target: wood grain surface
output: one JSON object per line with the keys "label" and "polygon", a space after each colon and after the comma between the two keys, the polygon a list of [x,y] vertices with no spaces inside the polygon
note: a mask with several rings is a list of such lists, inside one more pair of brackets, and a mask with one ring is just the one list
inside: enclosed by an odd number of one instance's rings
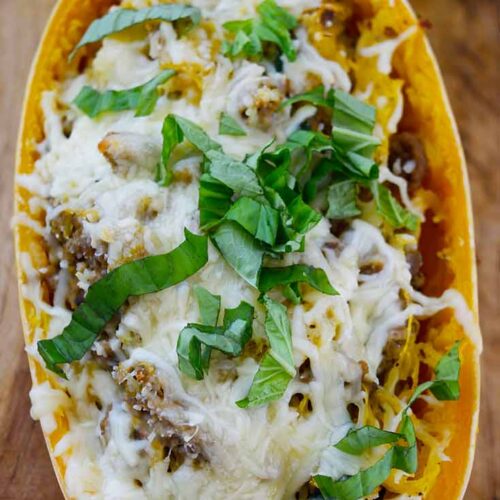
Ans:
{"label": "wood grain surface", "polygon": [[[500,114],[499,81],[500,42],[499,37],[499,3],[494,0],[412,0],[417,12],[432,23],[429,34],[441,66],[459,126],[467,158],[473,196],[478,254],[481,322],[484,339],[484,352],[482,360],[482,374],[483,382],[479,439],[475,464],[466,498],[476,500],[500,500],[500,427],[498,423],[500,412],[500,330],[497,316],[499,299],[500,211],[497,194],[500,187],[500,168],[498,164],[500,136],[497,118]],[[52,470],[39,425],[29,418],[29,395],[30,381],[18,313],[11,225],[12,191],[15,145],[23,93],[31,61],[42,30],[55,0],[0,0],[0,240],[3,244],[0,260],[0,332],[2,342],[0,352],[0,500],[56,500],[62,498]]]}

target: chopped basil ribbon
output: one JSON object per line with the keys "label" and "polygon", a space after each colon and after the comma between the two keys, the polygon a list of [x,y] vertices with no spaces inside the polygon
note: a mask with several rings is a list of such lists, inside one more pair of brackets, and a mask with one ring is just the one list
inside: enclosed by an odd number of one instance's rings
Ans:
{"label": "chopped basil ribbon", "polygon": [[329,184],[327,217],[334,219],[345,219],[362,214],[357,205],[357,184],[369,187],[373,193],[377,209],[380,215],[395,228],[406,228],[414,232],[418,226],[418,217],[407,210],[393,197],[388,188],[376,182],[379,176],[379,166],[370,158],[380,141],[372,135],[374,129],[376,114],[375,108],[360,101],[346,92],[331,89],[325,94],[324,86],[319,86],[309,91],[294,96],[281,103],[283,107],[299,102],[306,102],[329,109],[332,113],[333,129],[331,141],[321,133],[308,131],[300,131],[299,140],[291,141],[292,137],[281,147],[293,150],[299,145],[305,149],[307,158],[306,166],[311,164],[311,153],[330,151],[330,156],[324,157],[316,164],[303,188],[303,195],[306,202],[314,200],[320,188]]}
{"label": "chopped basil ribbon", "polygon": [[221,146],[210,138],[201,127],[186,119],[170,113],[165,119],[162,128],[163,144],[161,158],[157,168],[156,181],[163,186],[167,186],[171,183],[173,176],[170,164],[170,158],[173,151],[176,146],[183,142],[185,137],[194,146],[203,153],[206,154],[210,151],[220,150]]}
{"label": "chopped basil ribbon", "polygon": [[417,229],[419,220],[417,216],[406,209],[395,199],[388,188],[376,182],[370,183],[370,185],[375,201],[378,213],[394,227],[397,228],[407,228],[413,232]]}
{"label": "chopped basil ribbon", "polygon": [[214,295],[204,288],[200,286],[194,286],[194,292],[197,300],[200,313],[201,322],[206,325],[216,326],[220,312],[221,302],[221,297],[218,295]]}
{"label": "chopped basil ribbon", "polygon": [[268,205],[260,202],[248,197],[241,197],[230,208],[225,215],[225,219],[235,221],[245,229],[257,239],[272,246],[275,244],[278,229],[279,219],[279,212]]}
{"label": "chopped basil ribbon", "polygon": [[335,90],[334,99],[334,126],[348,129],[365,134],[372,134],[376,121],[376,108],[363,102],[350,94],[340,90]]}
{"label": "chopped basil ribbon", "polygon": [[278,240],[272,249],[276,253],[298,251],[303,247],[305,234],[321,220],[321,215],[303,201],[301,194],[297,192],[296,179],[290,172],[291,166],[291,152],[287,149],[281,149],[271,153],[263,152],[256,162],[256,169],[264,189],[266,198],[273,208],[279,211],[281,222],[278,234]]}
{"label": "chopped basil ribbon", "polygon": [[213,348],[231,356],[237,356],[241,354],[244,346],[251,337],[254,308],[244,301],[236,308],[226,310],[222,327],[197,324],[188,324],[180,333],[177,344],[178,364],[180,371],[193,378],[200,380],[204,378],[204,373],[209,369],[210,352]]}
{"label": "chopped basil ribbon", "polygon": [[247,135],[245,131],[239,124],[236,120],[226,113],[222,113],[219,123],[219,131],[218,131],[220,135],[237,136],[243,136]]}
{"label": "chopped basil ribbon", "polygon": [[181,31],[199,23],[201,19],[201,12],[198,8],[187,5],[177,4],[164,4],[137,10],[118,8],[111,11],[103,17],[93,21],[79,42],[70,54],[70,61],[74,56],[79,48],[91,43],[99,41],[108,36],[122,31],[130,27],[149,21],[166,21],[182,23]]}
{"label": "chopped basil ribbon", "polygon": [[297,94],[283,101],[280,106],[281,109],[299,102],[306,102],[318,107],[333,108],[335,104],[335,90],[331,89],[325,94],[325,90],[323,85],[320,85],[312,89],[303,93]]}
{"label": "chopped basil ribbon", "polygon": [[[198,305],[202,324],[210,326],[217,326],[217,324],[221,306],[221,297],[217,295],[214,295],[204,288],[200,286],[195,286],[194,291]],[[208,369],[210,360],[212,348],[202,344],[201,349],[202,364],[205,369]]]}
{"label": "chopped basil ribbon", "polygon": [[270,343],[270,349],[265,355],[260,364],[249,391],[246,397],[235,404],[242,408],[248,408],[261,406],[269,402],[277,400],[282,397],[296,372],[294,362],[291,335],[291,329],[286,307],[264,295],[262,299],[266,308],[265,331]]}
{"label": "chopped basil ribbon", "polygon": [[174,70],[168,69],[163,71],[153,79],[142,85],[126,90],[109,90],[100,92],[89,86],[84,86],[73,102],[82,111],[92,119],[102,113],[112,111],[136,110],[135,116],[139,117],[148,115],[152,113],[159,97],[158,86],[163,84],[176,73]]}
{"label": "chopped basil ribbon", "polygon": [[426,390],[430,390],[435,397],[441,401],[454,400],[458,400],[460,396],[459,378],[460,368],[460,363],[459,350],[460,342],[456,342],[452,348],[441,358],[435,368],[435,379],[432,381],[428,381],[421,384],[416,388],[407,405],[411,406],[418,397]]}
{"label": "chopped basil ribbon", "polygon": [[66,326],[61,334],[51,339],[38,341],[38,351],[46,363],[47,368],[62,376],[65,374],[58,365],[81,359],[90,348],[99,334],[130,296],[138,296],[159,291],[177,284],[194,274],[204,266],[208,259],[208,240],[206,236],[195,235],[184,229],[185,241],[169,253],[148,257],[127,263],[115,269],[98,281],[91,285],[83,302],[74,312],[70,323]]}
{"label": "chopped basil ribbon", "polygon": [[294,61],[297,55],[290,31],[297,27],[297,22],[296,18],[277,5],[274,0],[264,0],[257,8],[260,18],[234,21],[227,22],[223,25],[226,30],[235,35],[232,42],[224,41],[222,47],[222,51],[227,57],[234,58],[241,56],[253,58],[257,57],[259,58],[263,57],[264,51],[263,42],[268,42],[277,46],[288,59],[290,61]]}
{"label": "chopped basil ribbon", "polygon": [[334,481],[328,476],[317,475],[313,477],[325,499],[348,500],[357,500],[365,497],[369,495],[381,484],[388,478],[393,468],[398,468],[402,464],[396,446],[388,451],[373,465],[346,479],[338,481]]}
{"label": "chopped basil ribbon", "polygon": [[357,185],[355,181],[349,180],[337,182],[331,185],[328,192],[328,197],[329,207],[326,216],[330,219],[344,219],[360,215],[361,213],[357,205]]}
{"label": "chopped basil ribbon", "polygon": [[361,185],[365,185],[379,178],[379,169],[377,164],[371,160],[355,153],[345,153],[337,148],[332,148],[332,158],[324,158],[317,164],[310,177],[303,187],[304,199],[308,202],[314,200],[317,195],[319,188],[326,183],[330,185],[333,176],[334,182],[346,180],[352,180]]}
{"label": "chopped basil ribbon", "polygon": [[250,284],[257,288],[262,261],[264,254],[264,250],[250,233],[249,233],[238,224],[232,221],[226,221],[219,226],[212,235],[212,240],[230,266],[244,279]]}
{"label": "chopped basil ribbon", "polygon": [[198,205],[200,212],[200,225],[203,230],[207,231],[218,225],[232,205],[232,201],[233,191],[222,183],[208,174],[203,174],[200,178],[199,201]]}
{"label": "chopped basil ribbon", "polygon": [[[393,468],[401,470],[409,474],[415,473],[418,467],[417,445],[414,426],[408,414],[410,407],[425,390],[430,390],[438,400],[457,400],[460,394],[458,378],[460,370],[459,343],[457,342],[440,360],[435,368],[435,379],[421,384],[415,389],[406,406],[403,410],[398,432],[390,432],[370,426],[365,426],[349,431],[347,435],[336,444],[336,448],[348,454],[359,455],[374,447],[387,444],[393,445],[375,464],[346,479],[335,480],[329,477],[317,474],[314,479],[324,498],[335,498],[339,500],[355,500],[369,495],[388,478]],[[406,442],[406,446],[394,444],[401,441]]]}
{"label": "chopped basil ribbon", "polygon": [[208,170],[211,176],[224,184],[235,192],[243,196],[258,196],[263,194],[263,190],[259,183],[256,173],[244,163],[234,159],[218,150],[211,150],[206,153],[207,159],[211,161],[208,165]]}
{"label": "chopped basil ribbon", "polygon": [[352,152],[370,156],[379,144],[380,140],[372,135],[375,123],[376,113],[375,108],[362,102],[344,91],[331,89],[325,94],[325,88],[321,85],[311,90],[294,96],[286,100],[281,104],[281,108],[299,102],[305,102],[330,109],[334,126],[332,135],[333,139],[333,144],[346,152]]}
{"label": "chopped basil ribbon", "polygon": [[352,455],[360,455],[364,452],[379,445],[395,443],[401,439],[402,439],[402,435],[399,433],[387,431],[368,425],[357,429],[351,429],[345,437],[338,442],[335,446],[339,450]]}
{"label": "chopped basil ribbon", "polygon": [[259,289],[263,294],[277,286],[282,285],[286,286],[301,283],[306,283],[320,292],[330,295],[338,295],[338,293],[330,283],[325,272],[321,269],[301,264],[282,267],[268,267],[262,268],[259,283]]}

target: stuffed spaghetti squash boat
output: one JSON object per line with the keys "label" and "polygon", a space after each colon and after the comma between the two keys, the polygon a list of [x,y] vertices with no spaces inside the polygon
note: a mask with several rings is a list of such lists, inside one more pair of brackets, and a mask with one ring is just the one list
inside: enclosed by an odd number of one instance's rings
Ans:
{"label": "stuffed spaghetti squash boat", "polygon": [[470,473],[477,427],[480,338],[477,317],[475,265],[468,184],[461,147],[436,64],[417,18],[404,0],[195,0],[189,5],[151,0],[62,0],[58,2],[35,61],[26,98],[17,169],[15,231],[24,332],[33,381],[32,416],[40,420],[59,482],[67,498],[229,498],[461,498]]}

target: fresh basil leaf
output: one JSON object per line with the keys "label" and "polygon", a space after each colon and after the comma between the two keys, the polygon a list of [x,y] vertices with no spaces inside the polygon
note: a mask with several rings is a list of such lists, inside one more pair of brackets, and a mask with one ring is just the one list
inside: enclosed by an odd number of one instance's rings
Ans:
{"label": "fresh basil leaf", "polygon": [[212,240],[228,263],[242,278],[255,287],[257,287],[264,251],[263,249],[253,237],[237,223],[230,221],[225,221],[216,229],[212,236]]}
{"label": "fresh basil leaf", "polygon": [[283,295],[294,304],[297,305],[301,303],[302,301],[302,296],[301,292],[299,288],[299,284],[300,283],[297,282],[286,285],[283,286]]}
{"label": "fresh basil leaf", "polygon": [[309,179],[305,184],[303,190],[303,197],[306,203],[311,203],[315,199],[319,191],[324,185],[328,185],[328,179],[333,175],[332,159],[323,158],[315,167]]}
{"label": "fresh basil leaf", "polygon": [[236,120],[226,113],[222,113],[219,123],[219,135],[238,136],[245,136],[247,135],[245,131],[239,124]]}
{"label": "fresh basil leaf", "polygon": [[218,180],[237,193],[246,196],[254,197],[262,194],[263,190],[254,171],[248,167],[245,163],[236,160],[220,151],[212,149],[205,154],[210,162],[208,166],[209,173],[214,178]]}
{"label": "fresh basil leaf", "polygon": [[259,290],[264,293],[279,285],[290,285],[300,283],[306,283],[320,292],[330,295],[338,295],[338,293],[330,283],[326,274],[322,269],[300,264],[282,267],[262,267],[259,283]]}
{"label": "fresh basil leaf", "polygon": [[401,206],[398,202],[392,195],[389,189],[383,185],[373,181],[370,186],[376,203],[377,210],[381,216],[385,219],[395,228],[406,228],[412,231],[416,231],[419,221],[418,217]]}
{"label": "fresh basil leaf", "polygon": [[269,353],[273,358],[277,360],[289,375],[295,376],[295,371],[291,335],[291,329],[286,307],[265,295],[262,299],[267,311],[265,322],[265,330],[271,346]]}
{"label": "fresh basil leaf", "polygon": [[270,343],[270,349],[264,357],[255,376],[247,397],[237,402],[237,405],[243,408],[254,407],[279,399],[284,393],[289,383],[294,377],[296,372],[294,362],[291,335],[291,329],[286,307],[264,295],[262,300],[266,308],[265,331]]}
{"label": "fresh basil leaf", "polygon": [[136,117],[146,116],[152,113],[159,97],[157,88],[164,83],[177,72],[173,70],[167,69],[145,84],[126,90],[108,90],[104,92],[100,92],[89,86],[84,86],[73,102],[78,108],[91,118],[93,118],[104,112],[131,110],[136,109]]}
{"label": "fresh basil leaf", "polygon": [[[289,31],[295,29],[298,25],[297,19],[283,8],[279,7],[274,0],[264,0],[257,8],[265,27],[272,31],[278,40],[277,44],[281,49],[290,62],[296,60],[296,51],[291,37]],[[271,41],[268,36],[267,40],[273,42]]]}
{"label": "fresh basil leaf", "polygon": [[[211,326],[217,326],[217,323],[220,311],[221,303],[221,297],[217,295],[214,295],[204,288],[200,286],[195,286],[194,291],[198,304],[201,320],[204,325]],[[210,362],[212,348],[205,345],[200,345],[201,351],[202,366],[203,370],[208,370]]]}
{"label": "fresh basil leaf", "polygon": [[286,206],[291,217],[291,223],[294,230],[301,234],[305,234],[320,222],[321,218],[321,214],[305,203],[300,195],[298,195]]}
{"label": "fresh basil leaf", "polygon": [[435,379],[432,381],[428,381],[421,384],[416,388],[408,403],[408,407],[412,405],[425,390],[430,390],[435,397],[439,400],[456,400],[460,398],[459,375],[460,371],[459,342],[457,342],[439,361],[435,369]]}
{"label": "fresh basil leaf", "polygon": [[[259,163],[258,171],[262,178],[262,182],[265,188],[265,194],[267,199],[276,210],[280,210],[282,214],[283,224],[283,228],[289,239],[294,239],[289,235],[290,231],[298,233],[302,235],[307,233],[311,229],[321,220],[321,214],[304,202],[301,195],[296,192],[291,186],[295,185],[295,178],[288,172],[289,164],[289,152],[282,151],[279,155],[283,163],[277,168],[272,169],[264,176],[264,167],[266,163]],[[276,156],[266,155],[268,163],[270,159],[276,160]]]}
{"label": "fresh basil leaf", "polygon": [[[291,164],[291,154],[289,149],[285,149],[271,153],[263,153],[258,160],[256,170],[262,181],[262,185],[272,189],[282,194],[287,190],[291,195],[296,183],[296,179],[289,171]],[[293,197],[297,194],[293,192]]]}
{"label": "fresh basil leaf", "polygon": [[293,378],[286,370],[284,370],[280,363],[269,354],[265,353],[258,370],[254,378],[250,389],[246,397],[235,403],[241,408],[249,408],[261,406],[273,401],[279,400],[285,392],[290,382]]}
{"label": "fresh basil leaf", "polygon": [[371,136],[374,129],[376,117],[376,108],[361,101],[348,93],[338,89],[331,89],[325,94],[324,86],[319,86],[305,93],[294,96],[286,101],[285,105],[303,101],[308,102],[314,105],[329,108],[333,111],[333,120],[335,128],[359,134],[359,136]]}
{"label": "fresh basil leaf", "polygon": [[59,365],[81,359],[90,348],[99,334],[130,296],[138,296],[159,291],[179,283],[195,273],[205,265],[208,259],[208,237],[195,235],[185,229],[185,241],[175,249],[169,253],[148,257],[125,264],[115,269],[91,286],[83,302],[72,315],[71,321],[61,334],[51,339],[38,341],[38,349],[48,368],[58,374],[65,376]]}
{"label": "fresh basil leaf", "polygon": [[118,8],[111,11],[103,17],[93,21],[79,42],[70,54],[70,61],[74,56],[79,48],[91,43],[99,41],[112,34],[118,33],[130,27],[149,21],[178,21],[187,23],[187,27],[195,25],[199,23],[201,19],[201,13],[199,9],[188,5],[178,4],[163,4],[137,10]]}
{"label": "fresh basil leaf", "polygon": [[439,400],[458,400],[460,396],[459,377],[460,370],[459,343],[458,341],[439,361],[435,369],[435,385],[430,389],[434,396]]}
{"label": "fresh basil leaf", "polygon": [[362,133],[346,128],[334,126],[332,134],[334,144],[343,150],[351,153],[356,153],[362,156],[369,158],[371,157],[376,149],[381,143],[380,139],[372,135]]}
{"label": "fresh basil leaf", "polygon": [[232,42],[224,41],[222,45],[222,53],[229,58],[235,58],[239,56],[253,57],[262,55],[263,50],[261,41],[257,33],[259,22],[254,20],[246,20],[244,21],[232,21],[228,22],[223,25],[225,29],[236,34],[234,39]]}
{"label": "fresh basil leaf", "polygon": [[285,10],[278,6],[274,0],[266,0],[256,7],[261,19],[250,19],[239,21],[233,21],[227,22],[223,25],[226,30],[236,35],[232,42],[225,41],[222,48],[224,55],[233,58],[241,56],[252,57],[263,57],[263,47],[262,42],[269,42],[278,46],[288,59],[293,62],[296,58],[296,50],[289,31],[293,29],[297,26],[297,20]]}
{"label": "fresh basil leaf", "polygon": [[219,223],[231,207],[232,201],[233,191],[229,188],[208,174],[203,174],[200,179],[199,200],[198,205],[200,212],[200,225],[203,230],[209,230]]}
{"label": "fresh basil leaf", "polygon": [[301,163],[297,161],[298,165],[294,168],[297,173],[299,180],[311,165],[314,153],[323,153],[333,149],[332,139],[321,132],[316,132],[308,130],[298,130],[288,137],[286,142],[280,147],[277,149],[288,149],[292,153],[301,148],[304,154],[304,161]]}
{"label": "fresh basil leaf", "polygon": [[266,197],[271,204],[280,214],[281,223],[278,229],[278,236],[276,244],[271,248],[275,253],[303,251],[304,241],[304,235],[318,223],[321,219],[321,215],[303,201],[301,197],[287,187],[285,187],[279,193],[273,189],[267,188],[265,192]]}
{"label": "fresh basil leaf", "polygon": [[402,434],[386,431],[369,425],[359,428],[350,430],[345,437],[335,444],[335,448],[352,455],[360,455],[367,450],[381,445],[394,443],[398,441],[402,438]]}
{"label": "fresh basil leaf", "polygon": [[348,478],[336,480],[326,476],[313,476],[324,498],[335,498],[341,500],[357,500],[369,495],[388,478],[392,468],[396,468],[410,474],[416,473],[417,467],[417,455],[415,431],[413,424],[405,409],[398,432],[394,433],[369,426],[365,426],[351,431],[340,441],[334,447],[348,454],[359,455],[371,448],[382,445],[395,443],[401,440],[407,441],[407,446],[394,445],[384,454],[382,458],[373,465]]}
{"label": "fresh basil leaf", "polygon": [[291,134],[283,146],[283,148],[290,148],[292,151],[298,147],[303,147],[309,154],[313,152],[321,152],[332,148],[331,139],[321,132],[306,130],[301,130],[299,129]]}
{"label": "fresh basil leaf", "polygon": [[225,219],[234,221],[239,224],[257,239],[272,246],[275,242],[278,228],[279,219],[279,215],[278,211],[267,205],[247,197],[242,197],[236,201],[225,215]]}
{"label": "fresh basil leaf", "polygon": [[332,151],[332,158],[322,158],[315,167],[309,179],[305,184],[303,190],[304,199],[308,202],[314,200],[320,188],[330,184],[333,178],[335,182],[348,181],[354,181],[364,184],[377,179],[379,175],[379,169],[377,164],[368,158],[354,153],[345,153],[335,146]]}
{"label": "fresh basil leaf", "polygon": [[216,326],[218,320],[221,304],[221,296],[213,294],[206,289],[200,286],[195,286],[194,291],[200,312],[201,322],[206,325]]}
{"label": "fresh basil leaf", "polygon": [[343,153],[341,150],[335,149],[334,152],[334,159],[332,165],[332,171],[337,172],[349,179],[356,180],[362,182],[378,179],[379,173],[379,166],[372,160],[356,153],[352,152]]}
{"label": "fresh basil leaf", "polygon": [[330,187],[328,193],[328,200],[329,206],[326,217],[330,219],[344,219],[360,215],[361,213],[357,205],[357,187],[356,182],[349,180],[333,183]]}
{"label": "fresh basil leaf", "polygon": [[325,90],[323,84],[301,94],[298,94],[287,99],[282,102],[279,109],[281,109],[299,102],[306,102],[319,107],[324,107],[328,108],[333,109],[335,102],[335,95],[333,89],[328,92],[325,97]]}
{"label": "fresh basil leaf", "polygon": [[394,454],[393,457],[393,468],[401,470],[409,474],[413,474],[417,471],[418,465],[418,458],[416,438],[414,426],[406,410],[403,413],[402,419],[397,432],[406,440],[407,446],[396,445],[393,449]]}
{"label": "fresh basil leaf", "polygon": [[204,378],[204,373],[208,368],[210,352],[213,348],[231,356],[237,356],[241,354],[244,346],[251,337],[254,308],[243,301],[237,308],[226,310],[223,327],[194,324],[188,324],[180,333],[177,344],[178,364],[180,371],[193,378],[200,380]]}
{"label": "fresh basil leaf", "polygon": [[394,449],[392,448],[384,454],[382,458],[373,465],[348,478],[335,481],[331,478],[327,476],[319,475],[313,477],[321,493],[325,499],[348,500],[357,500],[365,497],[369,495],[389,477],[393,465]]}
{"label": "fresh basil leaf", "polygon": [[335,127],[348,129],[362,134],[371,135],[373,132],[376,120],[376,108],[363,102],[350,94],[341,90],[336,89],[334,95],[334,116],[333,118]]}
{"label": "fresh basil leaf", "polygon": [[257,8],[257,10],[264,20],[270,19],[279,24],[286,29],[291,30],[298,26],[298,21],[294,16],[284,9],[278,6],[274,0],[264,0]]}
{"label": "fresh basil leaf", "polygon": [[210,138],[201,127],[191,121],[174,114],[170,114],[165,119],[162,128],[163,143],[160,163],[157,168],[157,174],[156,179],[159,184],[163,186],[168,186],[172,180],[172,173],[170,163],[170,158],[174,148],[186,138],[194,146],[199,150],[206,155],[209,151],[216,150],[221,150],[221,146]]}

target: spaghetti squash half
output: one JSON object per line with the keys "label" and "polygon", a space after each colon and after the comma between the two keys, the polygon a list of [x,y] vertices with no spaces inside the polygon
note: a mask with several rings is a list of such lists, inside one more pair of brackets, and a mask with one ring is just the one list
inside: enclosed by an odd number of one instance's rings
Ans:
{"label": "spaghetti squash half", "polygon": [[477,426],[481,340],[478,325],[473,235],[468,182],[461,145],[436,62],[416,16],[405,0],[193,0],[189,5],[158,0],[60,0],[40,45],[28,86],[18,148],[15,229],[21,310],[32,379],[32,417],[40,420],[60,486],[67,498],[229,498],[462,498],[471,469]]}

